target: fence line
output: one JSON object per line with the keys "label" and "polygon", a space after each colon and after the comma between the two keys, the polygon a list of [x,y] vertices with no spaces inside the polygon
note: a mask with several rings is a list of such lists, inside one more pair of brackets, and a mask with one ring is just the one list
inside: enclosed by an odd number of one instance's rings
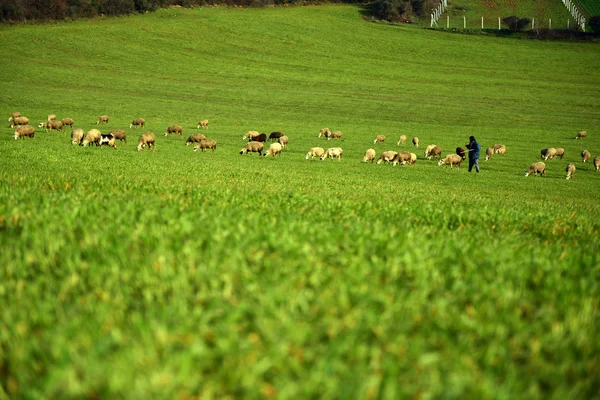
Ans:
{"label": "fence line", "polygon": [[[466,30],[468,25],[472,28],[473,24],[475,20],[471,19],[468,23],[466,16],[456,16],[452,18],[452,25],[450,15],[446,14],[446,19],[445,28],[450,29],[451,24],[454,29],[461,27]],[[532,17],[531,22],[531,30],[543,28],[544,24],[549,29],[553,29],[553,22],[551,18],[544,20],[540,21]],[[480,21],[480,28],[484,31],[486,24],[490,30],[490,20],[488,19],[484,21],[484,17],[482,16]],[[497,26],[493,29],[502,30],[502,18],[498,16],[497,21],[498,19]],[[570,19],[566,19],[566,28],[569,29],[570,27]],[[432,23],[432,27],[434,24],[439,27],[437,21]],[[562,22],[558,24],[562,27]],[[557,29],[561,29],[559,26]]]}
{"label": "fence line", "polygon": [[576,23],[581,29],[582,31],[586,31],[585,30],[586,19],[576,6],[574,2],[571,0],[562,0],[563,3],[571,14]]}
{"label": "fence line", "polygon": [[431,25],[429,26],[433,27],[435,23],[436,27],[437,25],[437,21],[444,11],[447,6],[447,0],[441,0],[439,4],[433,11],[431,15]]}

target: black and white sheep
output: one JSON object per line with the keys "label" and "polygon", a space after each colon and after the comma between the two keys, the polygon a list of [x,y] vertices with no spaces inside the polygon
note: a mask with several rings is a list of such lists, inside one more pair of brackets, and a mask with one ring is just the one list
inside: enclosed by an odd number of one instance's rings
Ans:
{"label": "black and white sheep", "polygon": [[156,139],[155,134],[152,132],[145,132],[140,136],[138,140],[137,151],[139,151],[146,147],[147,147],[149,151],[151,147],[155,149],[155,145]]}
{"label": "black and white sheep", "polygon": [[100,146],[107,145],[112,148],[116,149],[115,139],[113,135],[109,133],[110,134],[101,134],[101,135],[99,143]]}
{"label": "black and white sheep", "polygon": [[30,139],[34,138],[35,133],[35,129],[33,126],[29,125],[20,125],[22,126],[18,126],[14,132],[14,137],[16,141],[19,138],[29,137]]}
{"label": "black and white sheep", "polygon": [[535,162],[530,165],[525,172],[524,176],[528,176],[531,174],[545,176],[546,174],[546,164],[543,162]]}
{"label": "black and white sheep", "polygon": [[264,148],[264,144],[261,142],[249,142],[241,149],[240,154],[243,155],[247,153],[251,153],[256,152],[260,154],[258,155],[262,155],[262,152]]}
{"label": "black and white sheep", "polygon": [[321,147],[314,147],[310,149],[310,150],[306,155],[305,159],[308,160],[309,158],[314,159],[315,157],[319,158],[323,156],[325,154],[325,150]]}

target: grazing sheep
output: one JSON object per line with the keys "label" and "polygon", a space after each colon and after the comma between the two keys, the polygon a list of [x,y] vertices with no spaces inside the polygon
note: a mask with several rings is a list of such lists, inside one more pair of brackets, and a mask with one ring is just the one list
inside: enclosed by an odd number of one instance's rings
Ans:
{"label": "grazing sheep", "polygon": [[56,130],[59,134],[63,129],[63,125],[61,121],[53,120],[48,121],[39,123],[38,127],[44,127],[47,133],[51,131],[52,130]]}
{"label": "grazing sheep", "polygon": [[29,137],[30,139],[34,138],[35,130],[36,129],[32,126],[28,125],[20,125],[22,126],[18,126],[14,132],[14,137],[16,141],[19,138]]}
{"label": "grazing sheep", "polygon": [[417,155],[414,153],[410,153],[410,158],[409,165],[415,165],[417,160]]}
{"label": "grazing sheep", "polygon": [[582,131],[578,132],[575,138],[576,139],[585,138],[587,136],[587,132],[585,131]]}
{"label": "grazing sheep", "polygon": [[87,132],[82,144],[84,147],[92,143],[99,147],[100,144],[101,132],[97,129],[92,129]]}
{"label": "grazing sheep", "polygon": [[145,120],[142,118],[137,118],[133,120],[130,125],[130,128],[136,127],[137,128],[139,127],[144,128],[145,126]]}
{"label": "grazing sheep", "polygon": [[200,127],[204,128],[208,128],[209,121],[205,119],[206,120],[203,120],[199,121],[197,125],[197,129],[201,128]]}
{"label": "grazing sheep", "polygon": [[339,162],[340,161],[343,154],[343,150],[339,147],[334,147],[336,148],[328,148],[325,152],[320,158],[322,161],[326,158],[330,158],[332,159],[337,158]]}
{"label": "grazing sheep", "polygon": [[96,123],[96,125],[103,123],[108,123],[109,119],[109,116],[105,115],[101,115],[98,119]]}
{"label": "grazing sheep", "polygon": [[80,128],[75,128],[71,133],[71,143],[75,145],[75,144],[80,145],[82,142],[84,138],[85,134],[84,130]]}
{"label": "grazing sheep", "polygon": [[376,136],[373,143],[375,144],[377,143],[381,143],[385,142],[386,136],[384,135],[376,135]]}
{"label": "grazing sheep", "polygon": [[14,118],[11,122],[10,127],[10,128],[14,128],[16,126],[28,125],[29,123],[29,119],[26,117],[22,116]]}
{"label": "grazing sheep", "polygon": [[195,145],[194,147],[194,151],[196,151],[200,148],[204,153],[205,149],[210,149],[214,152],[216,149],[217,144],[215,140],[204,139],[206,140],[202,140]]}
{"label": "grazing sheep", "polygon": [[18,112],[12,112],[11,115],[8,120],[9,122],[16,118],[21,117],[21,113],[17,111]]}
{"label": "grazing sheep", "polygon": [[386,163],[392,162],[393,159],[397,156],[398,152],[394,151],[386,151],[382,153],[378,159],[377,162],[378,165],[382,163],[380,162],[388,162]]}
{"label": "grazing sheep", "polygon": [[582,162],[586,162],[590,159],[591,155],[589,151],[588,150],[584,150],[581,152]]}
{"label": "grazing sheep", "polygon": [[566,178],[567,180],[574,177],[574,174],[576,170],[576,165],[571,163],[566,166]]}
{"label": "grazing sheep", "polygon": [[331,134],[331,132],[329,128],[322,128],[319,132],[318,137],[325,136],[327,139]]}
{"label": "grazing sheep", "polygon": [[494,144],[493,146],[493,150],[495,154],[497,154],[504,155],[506,151],[506,146],[502,144]]}
{"label": "grazing sheep", "polygon": [[251,153],[256,152],[258,152],[260,156],[261,155],[264,148],[264,144],[261,142],[249,142],[241,149],[240,154],[243,155],[249,152]]}
{"label": "grazing sheep", "polygon": [[54,114],[49,114],[47,117],[47,121],[57,120],[56,119],[56,115]]}
{"label": "grazing sheep", "polygon": [[417,148],[419,147],[419,138],[417,137],[413,137],[412,142],[414,147]]}
{"label": "grazing sheep", "polygon": [[140,136],[138,140],[137,151],[139,151],[143,149],[143,148],[147,146],[149,151],[152,146],[155,150],[155,144],[156,138],[154,133],[152,132],[145,132]]}
{"label": "grazing sheep", "polygon": [[449,154],[438,162],[438,166],[445,164],[447,168],[448,164],[452,170],[453,165],[456,165],[458,170],[460,167],[460,165],[463,160],[459,155],[452,153],[453,154]]}
{"label": "grazing sheep", "polygon": [[283,147],[282,146],[281,144],[277,143],[272,143],[264,154],[265,157],[270,155],[274,155],[272,156],[275,157],[275,155],[280,155]]}
{"label": "grazing sheep", "polygon": [[557,151],[556,148],[545,148],[541,150],[540,154],[542,159],[545,161],[549,159],[553,159],[556,155]]}
{"label": "grazing sheep", "polygon": [[434,146],[428,150],[430,151],[427,151],[426,149],[425,156],[428,160],[434,159],[439,159],[441,155],[442,151],[441,147],[436,145],[432,145]]}
{"label": "grazing sheep", "polygon": [[250,139],[251,141],[262,142],[266,142],[267,138],[267,135],[264,133],[262,133]]}
{"label": "grazing sheep", "polygon": [[539,174],[545,176],[546,170],[546,164],[543,162],[535,162],[537,163],[532,163],[525,172],[525,176],[527,176],[533,173],[534,175],[538,175]]}
{"label": "grazing sheep", "polygon": [[594,158],[593,163],[596,171],[600,171],[600,156],[598,156]]}
{"label": "grazing sheep", "polygon": [[206,140],[206,136],[203,134],[191,134],[186,141],[185,145],[188,146],[193,143],[198,143],[202,140]]}
{"label": "grazing sheep", "polygon": [[284,149],[287,148],[287,147],[289,140],[288,136],[284,135],[285,136],[281,136],[278,140],[278,143],[280,143]]}
{"label": "grazing sheep", "polygon": [[308,161],[309,158],[314,159],[315,157],[319,158],[323,156],[325,152],[323,148],[321,147],[314,147],[310,149],[310,150],[306,155],[305,159],[307,159]]}
{"label": "grazing sheep", "polygon": [[560,157],[561,161],[563,159],[565,150],[563,149],[565,148],[556,148],[556,153],[555,157]]}
{"label": "grazing sheep", "polygon": [[375,159],[376,155],[376,151],[373,149],[368,149],[365,153],[363,158],[362,161],[363,162],[368,162],[373,163]]}
{"label": "grazing sheep", "polygon": [[110,134],[114,137],[115,141],[117,140],[121,141],[125,141],[125,143],[127,142],[126,137],[126,131],[124,130],[118,129],[114,129],[116,130],[112,130],[108,133]]}
{"label": "grazing sheep", "polygon": [[71,118],[63,118],[61,121],[64,127],[69,126],[71,127],[72,130],[74,124],[74,120]]}
{"label": "grazing sheep", "polygon": [[485,161],[491,159],[494,154],[494,150],[493,147],[489,147],[491,148],[487,148],[485,153],[486,153],[485,157]]}
{"label": "grazing sheep", "polygon": [[331,132],[329,136],[328,135],[327,140],[334,139],[341,139],[342,136],[342,132],[340,131],[334,131],[336,132]]}
{"label": "grazing sheep", "polygon": [[427,146],[426,145],[425,153],[425,157],[427,157],[429,152],[435,147],[437,146],[435,144],[431,144]]}
{"label": "grazing sheep", "polygon": [[168,127],[165,133],[165,136],[170,135],[174,133],[177,133],[180,137],[182,134],[182,127],[178,125],[174,125]]}
{"label": "grazing sheep", "polygon": [[455,152],[456,152],[457,156],[458,155],[464,160],[466,159],[466,155],[467,153],[465,149],[461,147],[457,147]]}
{"label": "grazing sheep", "polygon": [[101,134],[101,137],[99,143],[100,146],[107,145],[112,148],[116,150],[115,139],[113,135],[109,133],[110,134]]}
{"label": "grazing sheep", "polygon": [[398,153],[397,153],[395,157],[392,160],[392,165],[395,166],[399,163],[404,166],[405,165],[411,161],[411,153],[407,151],[402,151]]}
{"label": "grazing sheep", "polygon": [[273,140],[278,139],[284,135],[283,133],[279,131],[274,131],[276,132],[272,132],[269,136],[269,140]]}
{"label": "grazing sheep", "polygon": [[259,132],[257,131],[249,131],[243,136],[243,140],[248,139],[249,139],[249,141],[253,140],[251,139],[259,135]]}
{"label": "grazing sheep", "polygon": [[398,140],[397,145],[404,144],[406,141],[406,135],[401,135]]}

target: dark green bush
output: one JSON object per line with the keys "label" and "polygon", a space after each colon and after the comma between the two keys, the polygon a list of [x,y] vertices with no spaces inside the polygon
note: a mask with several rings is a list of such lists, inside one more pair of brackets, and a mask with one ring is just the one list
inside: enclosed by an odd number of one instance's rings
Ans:
{"label": "dark green bush", "polygon": [[524,30],[531,22],[531,20],[527,18],[520,18],[516,16],[510,16],[502,19],[503,24],[507,26],[510,31],[515,32],[520,32]]}
{"label": "dark green bush", "polygon": [[596,16],[591,17],[588,23],[589,27],[592,31],[593,32],[597,34],[600,34],[600,15],[596,15]]}

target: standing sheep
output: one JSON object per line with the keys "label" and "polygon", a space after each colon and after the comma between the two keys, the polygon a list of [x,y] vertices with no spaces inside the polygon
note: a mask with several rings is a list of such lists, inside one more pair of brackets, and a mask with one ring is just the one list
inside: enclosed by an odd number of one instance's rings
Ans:
{"label": "standing sheep", "polygon": [[581,131],[579,132],[578,132],[575,138],[576,139],[581,139],[586,137],[587,136],[587,132],[585,131]]}
{"label": "standing sheep", "polygon": [[428,145],[425,152],[425,157],[429,160],[433,159],[434,158],[439,159],[441,155],[442,151],[441,147],[436,145]]}
{"label": "standing sheep", "polygon": [[67,125],[68,127],[69,125],[72,130],[74,124],[74,120],[71,118],[63,118],[61,121],[61,122],[65,128]]}
{"label": "standing sheep", "polygon": [[556,148],[543,148],[540,153],[541,159],[543,159],[545,161],[549,159],[553,159],[556,155],[557,151]]}
{"label": "standing sheep", "polygon": [[17,111],[16,112],[12,112],[11,115],[8,120],[9,122],[16,118],[21,117],[21,113]]}
{"label": "standing sheep", "polygon": [[306,155],[305,159],[308,160],[309,158],[314,159],[315,157],[320,158],[324,155],[325,152],[323,148],[321,147],[314,147],[310,149],[310,150]]}
{"label": "standing sheep", "polygon": [[274,157],[276,156],[274,155],[280,155],[282,150],[282,145],[278,143],[272,143],[264,154],[265,157],[271,155]]}
{"label": "standing sheep", "polygon": [[14,118],[11,122],[10,127],[10,128],[14,128],[16,126],[28,125],[29,123],[29,119],[26,117],[22,116]]}
{"label": "standing sheep", "polygon": [[319,132],[318,137],[325,136],[327,139],[331,134],[331,132],[329,128],[322,128]]}
{"label": "standing sheep", "polygon": [[410,153],[410,158],[409,165],[411,165],[411,166],[416,164],[417,159],[417,155],[414,153]]}
{"label": "standing sheep", "polygon": [[71,143],[74,145],[80,145],[82,142],[84,138],[85,134],[84,130],[80,128],[75,128],[71,133]]}
{"label": "standing sheep", "polygon": [[28,138],[33,139],[35,134],[35,129],[33,126],[27,125],[20,125],[22,126],[18,126],[14,132],[14,137],[16,141],[19,138],[30,137]]}
{"label": "standing sheep", "polygon": [[140,136],[138,140],[137,151],[139,151],[143,149],[146,145],[149,151],[151,147],[155,150],[155,144],[156,138],[154,133],[152,132],[145,132]]}
{"label": "standing sheep", "polygon": [[199,121],[197,125],[197,129],[201,128],[200,127],[204,128],[208,128],[209,121],[205,119],[206,120],[203,120]]}
{"label": "standing sheep", "polygon": [[251,153],[256,152],[260,154],[258,155],[262,155],[262,152],[264,148],[264,144],[261,142],[249,142],[241,149],[240,154],[243,155],[249,152]]}
{"label": "standing sheep", "polygon": [[54,114],[49,114],[47,117],[47,121],[57,120],[56,119],[56,115]]}
{"label": "standing sheep", "polygon": [[438,162],[438,167],[444,164],[446,165],[446,168],[449,164],[451,170],[455,164],[459,170],[461,164],[463,160],[459,155],[452,153],[453,154],[449,154]]}
{"label": "standing sheep", "polygon": [[373,149],[368,149],[365,153],[363,158],[362,161],[363,162],[370,162],[371,164],[374,162],[376,155],[376,151]]}
{"label": "standing sheep", "polygon": [[563,149],[565,148],[556,148],[556,153],[555,157],[560,157],[561,161],[563,159],[565,150]]}
{"label": "standing sheep", "polygon": [[243,137],[242,139],[244,140],[248,139],[250,141],[255,137],[259,135],[259,132],[257,131],[248,131]]}
{"label": "standing sheep", "polygon": [[283,132],[277,131],[273,132],[272,131],[270,135],[269,136],[269,140],[273,141],[274,140],[278,139],[283,136],[284,136]]}
{"label": "standing sheep", "polygon": [[581,152],[582,162],[586,162],[590,159],[591,155],[589,151],[588,150],[584,150]]}
{"label": "standing sheep", "polygon": [[376,136],[373,143],[375,144],[377,143],[381,143],[385,142],[386,136],[384,135],[376,135]]}
{"label": "standing sheep", "polygon": [[576,170],[576,165],[571,163],[566,166],[566,178],[567,180],[574,177],[574,174]]}
{"label": "standing sheep", "polygon": [[130,125],[130,128],[136,127],[137,128],[139,127],[144,128],[145,126],[145,120],[142,118],[137,118],[133,120]]}
{"label": "standing sheep", "polygon": [[82,144],[84,147],[92,143],[98,146],[100,145],[101,133],[98,129],[92,129],[87,132]]}
{"label": "standing sheep", "polygon": [[114,129],[116,130],[112,130],[108,133],[111,134],[114,138],[116,140],[123,141],[126,143],[127,143],[126,136],[126,131],[121,129]]}
{"label": "standing sheep", "polygon": [[532,163],[525,172],[526,177],[533,173],[534,175],[538,175],[545,176],[546,174],[546,164],[543,162],[535,162],[537,163]]}
{"label": "standing sheep", "polygon": [[411,162],[411,153],[407,151],[402,151],[398,153],[397,153],[395,157],[392,160],[392,165],[395,166],[399,163],[403,166]]}
{"label": "standing sheep", "polygon": [[47,133],[51,131],[52,130],[56,130],[58,134],[59,133],[63,131],[63,125],[61,121],[53,120],[51,120],[46,122],[42,122],[37,126],[40,127],[44,127]]}
{"label": "standing sheep", "polygon": [[398,140],[397,145],[404,144],[406,141],[406,135],[401,135]]}
{"label": "standing sheep", "polygon": [[109,121],[109,116],[105,115],[101,115],[98,119],[96,123],[96,125],[103,123],[108,123]]}
{"label": "standing sheep", "polygon": [[489,147],[491,148],[487,148],[485,154],[485,161],[486,161],[492,158],[494,154],[494,151],[493,147]]}
{"label": "standing sheep", "polygon": [[205,149],[211,149],[213,153],[216,149],[217,144],[215,140],[205,139],[206,140],[202,140],[195,145],[194,147],[194,151],[196,151],[200,148],[204,153]]}
{"label": "standing sheep", "polygon": [[342,135],[342,132],[340,131],[334,131],[336,132],[331,132],[329,136],[328,135],[327,140],[336,139],[341,139]]}
{"label": "standing sheep", "polygon": [[186,141],[185,145],[188,146],[193,143],[198,143],[202,140],[206,140],[206,136],[203,134],[191,134]]}
{"label": "standing sheep", "polygon": [[497,154],[504,155],[506,151],[506,146],[502,144],[494,144],[493,149],[495,154]]}
{"label": "standing sheep", "polygon": [[596,171],[600,171],[600,156],[596,156],[593,161],[594,165]]}
{"label": "standing sheep", "polygon": [[343,154],[343,150],[339,147],[334,147],[336,148],[328,148],[325,153],[320,158],[322,161],[326,158],[330,158],[332,159],[337,158],[339,162],[340,161]]}
{"label": "standing sheep", "polygon": [[419,138],[417,137],[413,137],[412,142],[414,147],[417,148],[419,147]]}
{"label": "standing sheep", "polygon": [[466,155],[467,153],[465,149],[461,147],[457,147],[455,152],[456,152],[457,156],[458,155],[464,160],[466,159]]}
{"label": "standing sheep", "polygon": [[264,133],[262,133],[250,139],[251,141],[262,142],[266,142],[267,138],[267,135]]}
{"label": "standing sheep", "polygon": [[110,134],[101,134],[100,143],[99,141],[100,146],[107,145],[113,149],[116,149],[115,139],[113,135],[109,133]]}
{"label": "standing sheep", "polygon": [[395,151],[386,151],[382,153],[378,159],[377,162],[378,165],[382,163],[383,162],[390,163],[388,162],[392,162],[397,155],[399,153]]}
{"label": "standing sheep", "polygon": [[172,135],[170,134],[177,133],[180,137],[182,134],[182,127],[178,125],[174,125],[168,127],[165,133],[165,136]]}
{"label": "standing sheep", "polygon": [[282,146],[284,149],[287,148],[287,147],[289,140],[288,136],[284,135],[279,138],[278,141]]}

